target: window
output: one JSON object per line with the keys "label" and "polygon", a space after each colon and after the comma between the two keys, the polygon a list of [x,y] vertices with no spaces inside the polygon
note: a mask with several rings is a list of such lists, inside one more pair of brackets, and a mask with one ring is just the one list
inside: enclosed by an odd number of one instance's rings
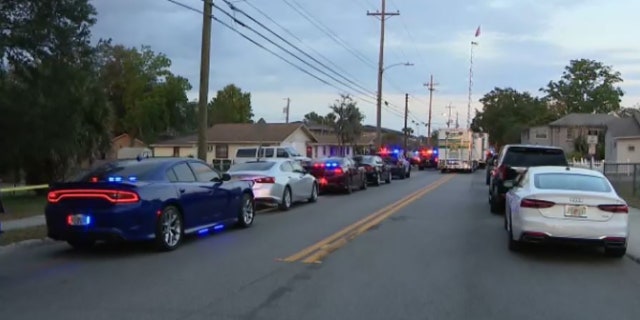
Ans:
{"label": "window", "polygon": [[109,178],[121,178],[124,182],[128,179],[143,180],[147,180],[155,172],[153,172],[157,167],[157,162],[153,161],[148,161],[127,160],[123,161],[118,161],[112,162],[99,166],[85,174],[80,176],[76,181],[81,182],[89,181],[97,179],[99,181],[108,181]]}
{"label": "window", "polygon": [[214,145],[212,144],[208,144],[207,148],[208,152],[213,152],[214,148]]}
{"label": "window", "polygon": [[220,178],[217,172],[210,167],[203,163],[197,162],[190,162],[189,165],[193,171],[196,177],[197,181],[203,182],[207,182],[211,181],[215,178]]}
{"label": "window", "polygon": [[305,170],[301,164],[297,161],[293,161],[290,163],[293,170],[293,171],[298,172],[305,172]]}
{"label": "window", "polygon": [[274,156],[274,148],[265,148],[260,150],[262,151],[260,152],[261,156],[261,157],[266,158],[273,158]]}
{"label": "window", "polygon": [[280,169],[284,172],[291,172],[293,171],[293,167],[292,167],[290,162],[284,162],[280,165]]}
{"label": "window", "polygon": [[173,169],[177,179],[177,182],[195,182],[196,178],[193,172],[186,163],[181,163],[174,166]]}
{"label": "window", "polygon": [[228,158],[228,145],[224,144],[216,144],[215,149],[215,158],[221,159],[225,159]]}
{"label": "window", "polygon": [[180,155],[180,147],[173,147],[173,157],[179,157]]}
{"label": "window", "polygon": [[548,166],[567,166],[568,164],[563,149],[516,147],[509,147],[506,151],[503,159],[501,165],[508,165],[514,167]]}
{"label": "window", "polygon": [[255,158],[257,149],[255,148],[245,148],[241,149],[238,149],[236,152],[236,157],[241,158]]}
{"label": "window", "polygon": [[289,156],[289,155],[286,150],[287,149],[281,148],[277,148],[276,158],[288,158]]}
{"label": "window", "polygon": [[535,136],[536,139],[547,139],[548,135],[547,137],[547,132],[545,131],[536,131]]}
{"label": "window", "polygon": [[298,157],[302,156],[295,148],[289,147],[285,147],[287,148],[284,148],[290,157],[291,156]]}
{"label": "window", "polygon": [[633,145],[629,145],[627,146],[628,152],[635,152],[635,146]]}
{"label": "window", "polygon": [[169,169],[166,174],[167,178],[170,182],[177,182],[178,180],[178,179],[173,169]]}
{"label": "window", "polygon": [[605,178],[596,176],[580,174],[562,173],[541,173],[534,176],[534,184],[536,188],[541,189],[566,190],[571,190],[593,192],[611,192],[611,187]]}
{"label": "window", "polygon": [[567,140],[572,140],[574,137],[574,132],[573,128],[567,128],[566,131],[567,136]]}
{"label": "window", "polygon": [[266,171],[271,169],[275,164],[274,162],[268,162],[263,161],[259,162],[249,162],[236,164],[230,167],[228,171],[228,172],[243,171]]}

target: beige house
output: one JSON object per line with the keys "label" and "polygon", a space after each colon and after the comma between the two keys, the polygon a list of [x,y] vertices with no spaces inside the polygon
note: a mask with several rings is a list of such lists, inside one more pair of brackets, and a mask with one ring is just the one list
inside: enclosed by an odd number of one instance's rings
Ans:
{"label": "beige house", "polygon": [[[222,160],[234,160],[238,148],[261,145],[266,146],[290,146],[294,148],[301,154],[308,155],[310,151],[308,147],[312,142],[316,144],[317,140],[304,124],[298,124],[270,123],[272,124],[218,124],[211,127],[207,130],[207,162],[211,163]],[[152,144],[151,148],[155,157],[167,156],[182,157],[197,156],[197,134]]]}
{"label": "beige house", "polygon": [[320,158],[332,156],[353,156],[357,154],[361,154],[370,149],[375,143],[375,134],[367,133],[363,133],[355,144],[341,145],[338,137],[334,134],[314,135],[317,139],[317,143],[311,143],[310,145],[312,149],[311,152],[313,158]]}
{"label": "beige house", "polygon": [[604,134],[605,150],[605,161],[612,163],[629,161],[640,163],[640,149],[636,150],[640,145],[640,111],[632,111],[630,116],[622,118],[612,114],[570,114],[544,126],[531,127],[522,131],[521,136],[521,143],[558,146],[564,149],[567,154],[574,152],[574,142],[577,137],[582,136]]}

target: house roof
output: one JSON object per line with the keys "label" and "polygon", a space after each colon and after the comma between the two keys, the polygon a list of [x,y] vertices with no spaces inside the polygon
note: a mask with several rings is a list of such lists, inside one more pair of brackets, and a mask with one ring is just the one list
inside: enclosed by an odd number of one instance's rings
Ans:
{"label": "house roof", "polygon": [[597,126],[606,127],[611,120],[620,118],[613,115],[605,114],[576,113],[571,113],[557,120],[550,123],[549,126],[556,127],[588,126],[597,127]]}
{"label": "house roof", "polygon": [[[261,126],[257,124],[245,123],[239,124],[235,123],[229,124],[217,124],[207,129],[206,135],[208,143],[244,143],[253,143],[257,144],[262,143],[279,143],[283,141],[297,130],[300,129],[313,141],[317,141],[315,136],[311,133],[305,125],[293,123],[275,123],[265,124]],[[197,135],[191,135],[183,137],[177,138],[157,143],[151,146],[175,146],[192,145],[197,142]]]}
{"label": "house roof", "polygon": [[[339,140],[337,136],[332,134],[327,134],[323,135],[316,135],[317,143],[313,144],[322,145],[338,145],[340,144]],[[373,144],[373,140],[375,139],[375,134],[367,133],[363,133],[360,137],[356,142],[356,145],[368,145]]]}
{"label": "house roof", "polygon": [[611,135],[611,137],[617,138],[618,137],[622,137],[635,136],[640,135],[640,126],[634,117],[627,118],[616,118],[609,121],[607,128],[607,133]]}
{"label": "house roof", "polygon": [[[126,133],[124,133],[112,138],[111,141],[114,142],[126,137],[130,137],[130,135]],[[145,145],[145,143],[141,140],[137,138],[133,140],[140,144]]]}
{"label": "house roof", "polygon": [[625,136],[615,137],[615,140],[633,140],[640,139],[640,135],[636,135],[634,136]]}

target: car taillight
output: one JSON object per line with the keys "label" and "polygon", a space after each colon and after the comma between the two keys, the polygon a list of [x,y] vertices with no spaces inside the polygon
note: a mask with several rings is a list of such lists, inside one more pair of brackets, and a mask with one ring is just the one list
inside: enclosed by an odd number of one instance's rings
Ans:
{"label": "car taillight", "polygon": [[256,183],[271,184],[275,183],[275,178],[273,177],[262,177],[258,178],[255,178],[253,181]]}
{"label": "car taillight", "polygon": [[371,166],[367,166],[369,165],[365,166],[365,170],[368,172],[370,172],[374,171],[374,168]]}
{"label": "car taillight", "polygon": [[598,207],[600,210],[615,213],[628,213],[628,206],[626,205],[622,205],[614,204],[612,205],[599,205]]}
{"label": "car taillight", "polygon": [[47,196],[48,203],[57,203],[64,199],[103,199],[115,204],[135,203],[140,201],[139,195],[135,192],[131,191],[115,190],[91,189],[72,189],[68,190],[64,190],[50,191]]}
{"label": "car taillight", "polygon": [[507,167],[503,165],[494,170],[495,174],[499,179],[504,180],[506,179],[507,169]]}
{"label": "car taillight", "polygon": [[324,163],[315,163],[313,167],[316,168],[324,168],[325,164],[324,166]]}
{"label": "car taillight", "polygon": [[340,168],[335,168],[333,172],[336,174],[343,174],[343,170]]}
{"label": "car taillight", "polygon": [[554,206],[555,204],[554,202],[542,200],[532,199],[523,199],[520,204],[520,207],[525,208],[549,208]]}

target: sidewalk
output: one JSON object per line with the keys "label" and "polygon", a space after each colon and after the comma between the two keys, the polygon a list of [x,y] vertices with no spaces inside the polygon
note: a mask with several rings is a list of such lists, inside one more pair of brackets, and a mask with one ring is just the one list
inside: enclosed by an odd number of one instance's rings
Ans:
{"label": "sidewalk", "polygon": [[34,216],[27,218],[13,220],[7,221],[2,221],[2,231],[7,231],[27,228],[45,225],[46,223],[44,215],[37,215],[39,216]]}

